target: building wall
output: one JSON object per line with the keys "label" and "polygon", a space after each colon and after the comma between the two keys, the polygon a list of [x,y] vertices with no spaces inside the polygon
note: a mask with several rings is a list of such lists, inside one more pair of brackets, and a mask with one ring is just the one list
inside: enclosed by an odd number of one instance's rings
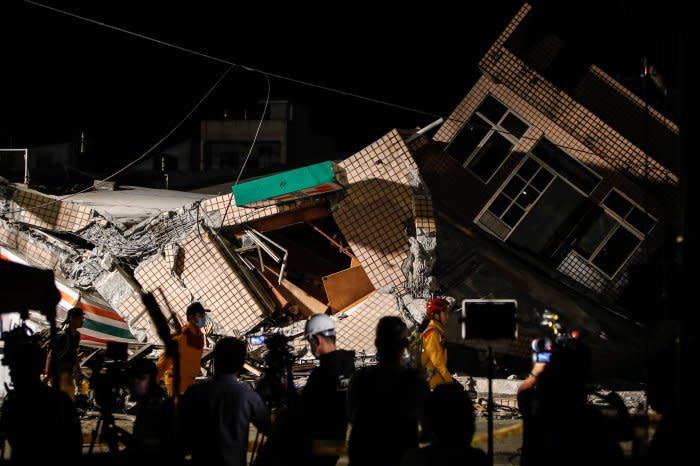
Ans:
{"label": "building wall", "polygon": [[[260,120],[206,120],[202,122],[201,131],[200,162],[199,170],[207,169],[207,143],[226,142],[238,142],[246,144],[251,144],[255,137],[258,126]],[[288,122],[284,120],[264,120],[256,139],[257,143],[268,142],[276,142],[280,143],[279,164],[287,163],[288,137]]]}
{"label": "building wall", "polygon": [[[600,177],[600,182],[588,193],[581,194],[589,200],[588,211],[600,205],[614,187],[629,199],[636,208],[654,217],[658,222],[627,261],[611,278],[570,248],[571,238],[562,238],[563,247],[548,252],[548,258],[559,271],[571,277],[601,296],[616,299],[628,283],[628,268],[630,264],[645,262],[664,239],[666,224],[675,220],[666,207],[675,203],[677,176],[629,141],[591,112],[553,85],[505,48],[504,43],[528,13],[530,7],[525,5],[481,61],[480,66],[484,74],[432,139],[445,145],[444,153],[434,153],[427,157],[426,164],[432,174],[438,173],[445,190],[465,200],[462,215],[506,242],[512,242],[511,236],[523,223],[518,223],[509,231],[487,217],[492,214],[486,211],[536,144],[544,137]],[[512,148],[511,153],[489,179],[482,179],[476,175],[472,159],[464,160],[466,154],[455,154],[459,147],[458,141],[463,130],[476,133],[473,116],[489,94],[529,126]],[[592,67],[590,72],[612,81],[610,85],[633,104],[641,105],[639,100],[596,68]],[[659,199],[641,188],[639,184],[667,186],[668,197]],[[672,132],[678,132],[674,124],[652,111],[652,115]],[[520,222],[524,222],[544,197],[540,197],[526,209]],[[463,162],[472,168],[457,169]],[[488,223],[491,228],[485,228],[482,223]],[[465,140],[470,135],[463,135],[460,139]],[[548,184],[543,193],[552,186]]]}

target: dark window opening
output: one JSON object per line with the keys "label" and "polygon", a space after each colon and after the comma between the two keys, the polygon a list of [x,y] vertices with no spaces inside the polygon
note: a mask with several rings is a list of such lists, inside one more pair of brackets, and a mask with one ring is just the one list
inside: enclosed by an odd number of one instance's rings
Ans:
{"label": "dark window opening", "polygon": [[587,258],[591,257],[598,246],[607,236],[617,223],[614,219],[602,211],[599,216],[594,220],[590,224],[578,240],[574,243],[574,248],[578,253]]}
{"label": "dark window opening", "polygon": [[493,97],[488,95],[483,102],[476,111],[487,117],[492,123],[497,123],[503,116],[506,112],[507,108]]}
{"label": "dark window opening", "polygon": [[510,153],[513,144],[504,137],[497,133],[493,133],[487,142],[481,148],[469,163],[468,166],[475,174],[485,181],[489,179]]}
{"label": "dark window opening", "polygon": [[599,182],[600,178],[571,156],[562,150],[547,139],[542,139],[536,145],[531,152],[552,168],[560,175],[577,187],[586,194],[590,194]]}
{"label": "dark window opening", "polygon": [[447,149],[450,155],[461,164],[464,164],[468,158],[490,130],[491,126],[479,116],[475,115],[469,121],[457,136],[453,140]]}
{"label": "dark window opening", "polygon": [[641,241],[634,235],[625,228],[621,226],[615,232],[593,260],[594,264],[609,276],[613,276],[639,245]]}
{"label": "dark window opening", "polygon": [[453,139],[449,145],[447,151],[453,158],[469,168],[483,181],[487,182],[506,159],[519,139],[523,136],[529,127],[526,123],[509,111],[507,107],[489,95],[479,107],[462,130]]}
{"label": "dark window opening", "polygon": [[502,126],[513,135],[519,139],[524,135],[528,128],[528,125],[518,118],[511,114],[509,114],[503,121],[500,126]]}

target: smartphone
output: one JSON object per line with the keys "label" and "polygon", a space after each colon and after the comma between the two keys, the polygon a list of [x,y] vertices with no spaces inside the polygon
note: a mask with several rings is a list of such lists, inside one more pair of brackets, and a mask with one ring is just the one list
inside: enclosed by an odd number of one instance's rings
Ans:
{"label": "smartphone", "polygon": [[536,355],[535,362],[548,364],[550,362],[551,358],[551,352],[537,352]]}
{"label": "smartphone", "polygon": [[249,339],[249,343],[254,346],[256,346],[261,345],[265,343],[265,335],[259,335],[257,336],[250,336]]}

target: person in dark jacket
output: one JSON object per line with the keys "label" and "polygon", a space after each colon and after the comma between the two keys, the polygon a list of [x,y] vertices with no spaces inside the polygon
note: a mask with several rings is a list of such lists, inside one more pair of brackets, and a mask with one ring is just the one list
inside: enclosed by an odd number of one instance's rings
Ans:
{"label": "person in dark jacket", "polygon": [[475,419],[473,405],[469,395],[459,383],[439,384],[430,394],[426,402],[424,421],[424,431],[429,435],[431,442],[429,446],[409,450],[404,456],[400,466],[487,466],[489,463],[487,455],[481,450],[471,446],[472,439],[475,429]]}
{"label": "person in dark jacket", "polygon": [[135,419],[132,432],[126,453],[128,460],[142,460],[147,459],[166,462],[171,462],[177,459],[179,451],[175,441],[176,417],[175,409],[172,398],[168,397],[165,391],[157,382],[157,368],[155,362],[145,359],[138,359],[129,368],[128,375],[130,391],[130,399],[136,402],[135,409]]}
{"label": "person in dark jacket", "polygon": [[225,337],[217,342],[214,351],[214,366],[215,374],[214,379],[189,386],[179,403],[182,439],[182,446],[186,453],[192,454],[192,465],[223,466],[245,466],[249,440],[249,424],[252,423],[263,435],[270,432],[270,417],[268,409],[258,394],[237,379],[236,375],[242,370],[247,350],[245,343],[232,337]]}
{"label": "person in dark jacket", "polygon": [[354,352],[337,349],[335,327],[333,320],[326,314],[316,314],[307,321],[305,329],[305,337],[309,342],[312,354],[320,360],[320,365],[312,371],[302,392],[299,411],[304,416],[306,433],[310,438],[311,457],[307,464],[334,466],[338,459],[338,451],[344,447],[348,423],[347,408],[347,391],[350,378],[354,370]]}
{"label": "person in dark jacket", "polygon": [[358,370],[352,377],[349,389],[349,406],[352,426],[349,443],[349,465],[354,466],[398,466],[406,451],[419,445],[419,426],[422,419],[423,407],[429,391],[428,385],[418,370],[402,365],[402,359],[408,344],[408,331],[406,325],[399,317],[386,316],[381,318],[377,326],[375,343],[377,350],[378,365]]}
{"label": "person in dark jacket", "polygon": [[553,345],[550,363],[535,363],[528,377],[518,389],[518,405],[523,415],[523,437],[521,466],[542,466],[566,464],[579,466],[609,464],[620,464],[624,459],[613,424],[609,423],[598,408],[587,403],[587,382],[590,372],[590,352],[586,345],[578,339],[566,338]]}

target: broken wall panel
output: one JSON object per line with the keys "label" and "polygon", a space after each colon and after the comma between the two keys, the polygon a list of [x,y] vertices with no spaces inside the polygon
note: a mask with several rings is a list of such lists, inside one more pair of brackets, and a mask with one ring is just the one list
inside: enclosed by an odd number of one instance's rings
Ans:
{"label": "broken wall panel", "polygon": [[138,293],[134,292],[127,297],[117,308],[118,313],[126,320],[132,332],[140,341],[161,342],[153,325],[150,317]]}
{"label": "broken wall panel", "polygon": [[201,299],[212,312],[209,317],[220,327],[220,332],[230,335],[249,330],[261,321],[263,310],[241,279],[208,236],[194,232],[180,243],[166,246],[164,256],[156,256],[138,266],[135,272],[135,277],[146,291],[152,291],[159,304],[165,308],[165,302],[160,294],[161,290],[172,309],[183,321],[185,308],[193,299]]}
{"label": "broken wall panel", "polygon": [[92,209],[69,202],[63,201],[29,191],[18,189],[12,199],[18,208],[14,213],[17,221],[44,229],[63,232],[76,232],[88,226],[92,219],[94,214]]}
{"label": "broken wall panel", "polygon": [[323,286],[328,298],[328,303],[333,313],[340,311],[351,306],[361,300],[374,291],[374,288],[370,282],[366,273],[361,266],[355,266],[323,277]]}
{"label": "broken wall panel", "polygon": [[4,244],[9,248],[19,253],[25,257],[35,266],[46,269],[57,270],[60,257],[60,253],[32,239],[29,234],[7,226],[4,222],[0,222],[0,244]]}
{"label": "broken wall panel", "polygon": [[395,129],[382,138],[339,164],[346,171],[348,180],[351,184],[333,212],[333,217],[356,257],[359,259],[373,286],[379,288],[389,285],[399,286],[405,282],[405,278],[401,270],[401,264],[410,249],[405,229],[406,223],[413,217],[413,191],[408,181],[410,170],[417,170],[414,162],[404,141]]}
{"label": "broken wall panel", "polygon": [[336,324],[336,339],[338,348],[352,350],[358,353],[364,353],[370,355],[376,353],[375,340],[377,323],[383,316],[397,316],[403,318],[398,311],[396,298],[392,295],[375,292],[364,301],[345,312],[336,315],[339,319]]}

